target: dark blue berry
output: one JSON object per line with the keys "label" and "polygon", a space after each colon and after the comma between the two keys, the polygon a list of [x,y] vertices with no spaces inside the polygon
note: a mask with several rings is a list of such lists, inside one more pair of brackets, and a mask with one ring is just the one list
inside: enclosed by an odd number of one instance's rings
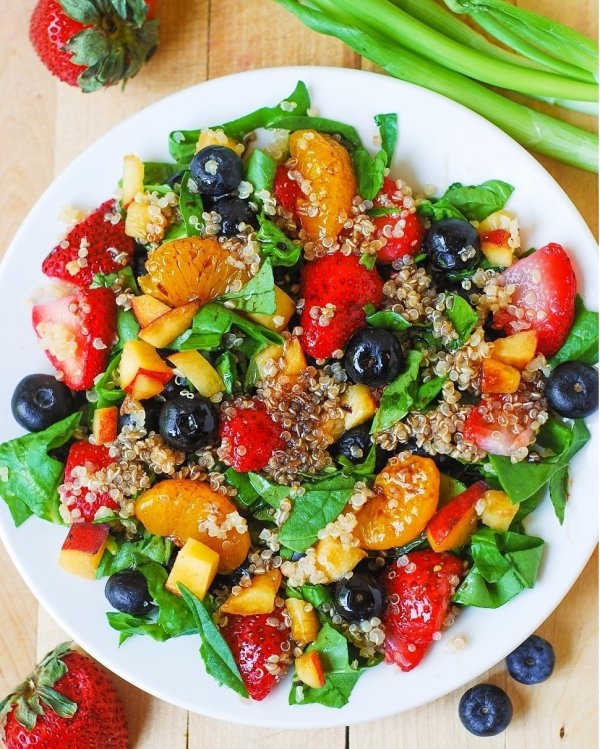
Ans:
{"label": "dark blue berry", "polygon": [[383,609],[384,591],[376,577],[366,569],[359,571],[355,570],[350,578],[338,581],[335,588],[334,603],[335,610],[344,619],[348,621],[360,621],[369,619],[380,615]]}
{"label": "dark blue berry", "polygon": [[404,363],[404,358],[398,341],[394,334],[385,330],[371,327],[367,327],[356,332],[350,340],[346,348],[344,359],[344,365],[349,376],[355,383],[362,384],[372,387],[380,387],[387,384],[397,377]]}
{"label": "dark blue berry", "polygon": [[576,361],[570,361],[558,365],[551,373],[546,384],[545,394],[551,408],[563,417],[574,419],[586,417],[598,409],[598,371],[592,367]]}
{"label": "dark blue berry", "polygon": [[532,635],[506,657],[506,663],[507,669],[512,678],[525,685],[531,685],[543,682],[552,675],[555,665],[555,654],[552,645],[542,637],[536,635]]}
{"label": "dark blue berry", "polygon": [[72,393],[66,385],[50,375],[44,374],[33,374],[25,377],[17,385],[12,396],[11,405],[12,414],[19,425],[31,432],[39,432],[62,420],[77,410],[76,404]]}
{"label": "dark blue berry", "polygon": [[120,432],[126,426],[131,426],[135,429],[143,428],[148,433],[152,431],[158,433],[159,429],[159,419],[161,410],[164,403],[156,399],[151,399],[139,403],[140,409],[131,413],[123,413],[119,415],[118,427]]}
{"label": "dark blue berry", "polygon": [[478,684],[465,692],[461,698],[458,710],[460,719],[464,727],[473,734],[479,737],[488,737],[497,735],[506,729],[512,720],[513,708],[510,699],[504,690],[492,684]]}
{"label": "dark blue berry", "polygon": [[190,173],[201,194],[211,196],[222,196],[235,190],[239,185],[243,176],[243,168],[241,158],[232,149],[222,146],[207,146],[199,151],[193,158],[190,165]]}
{"label": "dark blue berry", "polygon": [[227,196],[218,200],[213,209],[221,217],[220,228],[220,234],[227,236],[236,235],[240,230],[240,224],[244,224],[252,226],[256,228],[258,224],[257,221],[256,213],[248,201],[236,196]]}
{"label": "dark blue berry", "polygon": [[[334,455],[343,455],[353,463],[358,464],[362,463],[368,456],[374,444],[370,436],[371,421],[351,429],[345,432],[336,443],[332,446],[331,450]],[[381,471],[387,462],[389,455],[377,445],[376,450],[376,456],[375,473]]]}
{"label": "dark blue berry", "polygon": [[110,576],[105,587],[105,595],[112,607],[121,612],[138,616],[145,615],[154,608],[151,597],[149,593],[146,579],[142,573],[137,570],[130,569],[116,573]]}
{"label": "dark blue berry", "polygon": [[194,451],[209,444],[216,436],[218,425],[218,414],[214,406],[206,397],[195,394],[190,397],[182,395],[167,401],[162,407],[159,420],[159,432],[167,444],[177,450]]}
{"label": "dark blue berry", "polygon": [[147,249],[140,243],[136,242],[135,245],[132,263],[132,269],[135,277],[138,278],[147,274],[146,262],[148,257]]}
{"label": "dark blue berry", "polygon": [[458,271],[475,268],[479,262],[482,256],[479,236],[475,228],[468,222],[457,219],[444,219],[433,223],[426,233],[423,242],[423,248],[435,268],[442,271]]}

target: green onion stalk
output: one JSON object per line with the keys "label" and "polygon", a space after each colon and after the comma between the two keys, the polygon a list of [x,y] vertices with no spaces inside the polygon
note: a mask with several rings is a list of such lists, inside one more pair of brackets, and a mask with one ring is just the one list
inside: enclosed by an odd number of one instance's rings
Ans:
{"label": "green onion stalk", "polygon": [[[308,27],[318,32],[338,38],[359,54],[371,60],[393,76],[429,89],[453,99],[485,117],[526,147],[584,170],[597,172],[598,139],[596,135],[513,101],[465,76],[419,55],[369,27],[359,28],[352,17],[353,23],[344,22],[347,17],[335,0],[312,0],[312,9],[298,0],[274,0],[295,15]],[[377,14],[380,3],[372,0],[368,7]],[[344,10],[349,3],[343,2]],[[322,10],[314,9],[318,5]]]}

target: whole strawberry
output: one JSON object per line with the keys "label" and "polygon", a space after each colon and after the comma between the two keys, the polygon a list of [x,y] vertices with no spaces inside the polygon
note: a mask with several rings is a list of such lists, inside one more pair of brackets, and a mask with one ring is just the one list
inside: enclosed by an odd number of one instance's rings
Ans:
{"label": "whole strawberry", "polygon": [[134,77],[155,52],[158,44],[158,22],[152,19],[156,0],[39,0],[32,14],[30,25],[30,39],[39,57],[52,74],[72,86],[78,86],[84,92],[94,91]]}
{"label": "whole strawberry", "polygon": [[45,657],[32,674],[12,693],[0,703],[0,723],[4,736],[0,735],[7,749],[60,749],[127,749],[128,734],[121,702],[115,689],[108,677],[89,657],[71,649],[71,642],[59,646]]}
{"label": "whole strawberry", "polygon": [[274,452],[285,449],[285,442],[281,436],[281,426],[273,420],[262,401],[254,400],[245,408],[232,406],[229,413],[221,420],[220,429],[220,436],[222,440],[221,450],[223,459],[229,465],[239,472],[257,471],[264,469]]}

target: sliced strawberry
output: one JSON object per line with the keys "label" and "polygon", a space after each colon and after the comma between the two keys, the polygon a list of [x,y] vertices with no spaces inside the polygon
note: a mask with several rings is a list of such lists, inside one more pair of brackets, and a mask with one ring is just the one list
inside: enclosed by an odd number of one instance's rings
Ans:
{"label": "sliced strawberry", "polygon": [[98,491],[89,485],[89,481],[96,472],[111,465],[114,461],[110,456],[108,448],[102,445],[94,445],[84,440],[73,444],[70,449],[65,466],[65,471],[63,483],[59,488],[59,493],[62,502],[72,514],[74,509],[79,510],[80,515],[76,520],[80,519],[89,522],[94,521],[96,514],[100,508],[118,509],[118,505],[107,492]]}
{"label": "sliced strawberry", "polygon": [[90,286],[96,274],[110,274],[120,270],[129,264],[133,255],[135,245],[134,240],[125,234],[123,220],[114,223],[106,217],[116,216],[116,206],[113,199],[105,202],[86,218],[74,226],[63,240],[53,249],[43,262],[42,270],[48,277],[57,278],[84,287]]}
{"label": "sliced strawberry", "polygon": [[[260,615],[227,615],[227,625],[221,628],[221,633],[229,646],[251,698],[258,701],[263,700],[285,673],[285,664],[290,650],[284,652],[283,645],[290,642],[290,631],[278,609],[270,614]],[[283,659],[273,663],[275,656]]]}
{"label": "sliced strawberry", "polygon": [[220,427],[220,436],[222,440],[221,453],[224,461],[239,472],[258,471],[265,467],[274,452],[285,449],[285,443],[281,436],[281,427],[272,418],[262,401],[254,400],[249,408],[237,407],[233,405],[228,406],[235,412],[231,415],[224,415],[221,420]]}
{"label": "sliced strawberry", "polygon": [[70,389],[78,391],[90,388],[94,382],[94,378],[105,370],[116,331],[116,304],[113,292],[107,288],[79,289],[72,294],[51,302],[35,305],[32,311],[32,322],[41,345],[50,361],[57,371],[62,373],[64,382]]}
{"label": "sliced strawberry", "polygon": [[[562,246],[553,243],[516,262],[502,273],[501,278],[505,284],[512,284],[516,287],[511,299],[511,307],[500,310],[494,315],[493,327],[502,330],[508,335],[524,330],[533,329],[538,333],[538,352],[550,356],[557,352],[566,339],[573,322],[576,291],[576,278],[570,259]],[[517,315],[517,310],[522,310],[524,314],[520,319]]]}
{"label": "sliced strawberry", "polygon": [[[512,456],[520,449],[529,445],[534,440],[534,433],[526,417],[526,413],[518,403],[514,403],[509,396],[497,395],[490,397],[484,397],[470,412],[466,420],[463,434],[465,442],[472,444],[487,453],[505,456]],[[516,416],[517,424],[509,424],[508,413],[505,408],[505,404],[512,404],[511,416]],[[512,431],[516,427],[517,431]]]}
{"label": "sliced strawberry", "polygon": [[296,217],[296,212],[297,200],[300,194],[300,188],[298,182],[290,178],[289,173],[289,169],[284,165],[279,165],[277,168],[274,183],[274,192],[277,202]]}
{"label": "sliced strawberry", "polygon": [[[380,305],[383,297],[383,283],[376,269],[366,269],[355,254],[347,256],[338,252],[307,263],[303,270],[301,282],[301,294],[305,301],[300,323],[303,330],[301,341],[304,351],[317,359],[327,359],[336,350],[343,349],[353,333],[365,324],[365,314],[363,308],[366,304]],[[332,312],[326,308],[327,304],[333,305]]]}
{"label": "sliced strawberry", "polygon": [[419,252],[425,231],[424,227],[417,214],[404,207],[403,196],[398,190],[395,181],[385,177],[383,188],[375,202],[376,207],[398,207],[398,211],[392,214],[373,218],[373,222],[377,230],[377,238],[385,238],[387,244],[377,253],[377,263],[382,264],[390,264],[406,255],[413,256]]}
{"label": "sliced strawberry", "polygon": [[388,567],[383,577],[388,603],[382,619],[385,630],[384,654],[386,663],[395,663],[404,671],[410,671],[420,662],[437,635],[442,631],[452,597],[463,573],[463,564],[460,559],[448,553],[436,553],[432,551],[415,551],[408,554],[403,566],[399,560]]}

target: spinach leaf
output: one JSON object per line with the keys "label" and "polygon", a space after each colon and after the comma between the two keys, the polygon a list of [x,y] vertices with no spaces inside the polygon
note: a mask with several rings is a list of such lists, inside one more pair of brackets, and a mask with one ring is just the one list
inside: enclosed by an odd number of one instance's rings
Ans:
{"label": "spinach leaf", "polygon": [[366,322],[373,327],[385,329],[394,332],[402,332],[411,327],[411,323],[398,313],[391,310],[376,310],[375,305],[366,305],[364,309],[366,316]]}
{"label": "spinach leaf", "polygon": [[444,219],[453,218],[461,220],[467,220],[461,212],[445,199],[432,199],[430,200],[424,200],[417,204],[416,211],[420,217],[428,219],[433,223]]}
{"label": "spinach leaf", "polygon": [[359,263],[368,270],[372,270],[375,266],[376,262],[376,255],[367,253],[362,253],[360,258]]}
{"label": "spinach leaf", "polygon": [[442,197],[446,201],[461,212],[467,220],[482,221],[491,214],[503,208],[514,190],[514,186],[499,180],[490,180],[476,186],[465,186],[460,183],[455,183],[448,188]]}
{"label": "spinach leaf", "polygon": [[579,361],[590,366],[598,363],[598,341],[599,319],[598,312],[587,310],[581,297],[577,295],[575,303],[575,319],[570,332],[564,344],[554,356],[549,360],[549,364],[554,367],[561,363],[568,361]]}
{"label": "spinach leaf", "polygon": [[509,531],[501,533],[488,529],[482,529],[473,535],[470,548],[474,564],[458,589],[453,600],[459,604],[490,608],[496,608],[502,605],[526,588],[532,588],[536,580],[543,552],[544,541],[539,538]]}
{"label": "spinach leaf", "polygon": [[180,597],[168,591],[165,587],[168,574],[165,568],[156,562],[150,561],[139,565],[138,569],[146,578],[150,595],[158,607],[157,623],[169,637],[177,637],[195,632],[196,630],[194,619],[184,602]]}
{"label": "spinach leaf", "polygon": [[93,404],[95,408],[102,408],[114,405],[120,405],[124,399],[125,394],[118,384],[118,377],[121,354],[119,353],[111,359],[107,368],[94,385],[93,390],[97,399]]}
{"label": "spinach leaf", "polygon": [[248,477],[250,484],[257,494],[269,505],[274,509],[278,509],[283,500],[290,497],[291,491],[290,487],[274,483],[270,481],[265,477],[256,473],[249,473]]}
{"label": "spinach leaf", "polygon": [[354,463],[345,456],[340,454],[337,458],[338,463],[342,466],[342,472],[346,475],[350,475],[356,477],[362,477],[371,476],[375,473],[377,458],[377,450],[375,445],[372,445],[367,455],[362,463]]}
{"label": "spinach leaf", "polygon": [[328,134],[336,134],[341,136],[343,142],[351,151],[362,147],[362,143],[356,129],[351,125],[327,118],[286,114],[271,123],[268,127],[273,128],[288,130],[292,132],[300,130],[311,129]]}
{"label": "spinach leaf", "polygon": [[137,338],[140,326],[132,310],[125,310],[120,307],[117,310],[117,319],[116,323],[118,339],[115,345],[115,350],[120,350],[123,348],[125,341],[134,340]]}
{"label": "spinach leaf", "polygon": [[95,577],[100,578],[114,574],[121,571],[134,568],[149,561],[155,562],[161,565],[166,565],[172,556],[173,544],[169,539],[144,532],[143,537],[136,540],[125,540],[120,544],[116,553],[112,555],[108,550],[104,555]]}
{"label": "spinach leaf", "polygon": [[375,416],[371,429],[371,433],[382,432],[405,417],[413,405],[416,396],[417,382],[419,367],[423,357],[419,351],[411,350],[408,354],[405,370],[383,390],[380,402],[380,406]]}
{"label": "spinach leaf", "polygon": [[247,336],[256,342],[265,346],[271,343],[283,344],[283,339],[279,334],[243,317],[220,304],[214,302],[203,306],[194,318],[191,330],[187,331],[170,344],[169,348],[180,350],[199,349],[205,351],[212,351],[222,348],[222,337],[231,330],[234,326],[239,329]]}
{"label": "spinach leaf", "polygon": [[295,498],[294,505],[286,522],[282,525],[279,537],[281,544],[295,551],[302,552],[308,548],[316,541],[318,531],[337,518],[354,492],[355,479],[341,475],[331,478],[327,478],[304,486],[305,493]]}
{"label": "spinach leaf", "polygon": [[375,121],[378,127],[382,143],[382,147],[372,158],[367,149],[361,145],[356,148],[353,154],[353,161],[354,169],[357,179],[357,191],[363,198],[371,200],[379,193],[383,186],[386,169],[392,160],[397,138],[398,127],[396,114],[380,114],[375,116]]}
{"label": "spinach leaf", "polygon": [[439,506],[442,506],[455,496],[457,496],[466,490],[466,485],[457,479],[445,474],[441,473],[440,478]]}
{"label": "spinach leaf", "polygon": [[424,410],[439,394],[442,390],[446,377],[436,377],[426,382],[422,382],[418,387],[414,403],[415,410]]}
{"label": "spinach leaf", "polygon": [[321,609],[324,604],[333,605],[333,596],[330,590],[326,585],[318,584],[314,585],[310,584],[306,584],[297,588],[290,586],[286,586],[286,596],[289,597],[304,600],[311,604],[317,610]]}
{"label": "spinach leaf", "polygon": [[241,140],[249,133],[260,128],[281,127],[275,123],[283,117],[288,117],[291,109],[296,115],[304,116],[310,106],[310,96],[305,83],[299,80],[294,90],[288,97],[278,104],[272,107],[263,107],[239,118],[214,127],[211,129],[222,129],[227,136],[236,140]]}
{"label": "spinach leaf", "polygon": [[130,265],[116,272],[108,274],[98,273],[94,275],[92,283],[92,288],[99,287],[111,288],[119,279],[123,288],[132,290],[137,296],[140,292],[136,278]]}
{"label": "spinach leaf", "polygon": [[230,351],[226,351],[217,358],[215,364],[215,368],[221,377],[225,386],[225,392],[228,394],[232,394],[234,390],[237,377],[237,362],[234,354]]}
{"label": "spinach leaf", "polygon": [[568,497],[569,471],[567,466],[563,466],[550,477],[549,484],[549,488],[550,498],[556,515],[561,525],[564,521],[565,510]]}
{"label": "spinach leaf", "polygon": [[259,494],[252,485],[250,477],[253,474],[243,473],[239,473],[230,467],[225,471],[224,475],[227,483],[237,490],[237,494],[232,498],[235,504],[242,510],[246,510],[254,504],[259,499]]}
{"label": "spinach leaf", "polygon": [[256,148],[252,153],[248,161],[246,171],[246,180],[251,183],[254,189],[253,196],[258,202],[262,203],[261,194],[265,191],[269,193],[273,193],[273,187],[277,166],[277,162],[263,150]]}
{"label": "spinach leaf", "polygon": [[[553,425],[550,419],[540,432],[538,440],[542,443],[551,441],[560,452],[537,463],[521,462],[513,464],[509,458],[490,454],[489,460],[503,489],[513,503],[523,502],[535,495],[547,485],[556,473],[568,467],[569,461],[589,440],[590,434],[583,419],[574,421],[567,440],[564,429],[569,429],[563,424]],[[561,479],[555,479],[554,488],[555,500],[559,506],[565,498],[563,495],[566,479],[563,474]],[[558,488],[562,486],[562,493]]]}
{"label": "spinach leaf", "polygon": [[40,432],[23,435],[0,445],[0,496],[6,502],[16,526],[20,525],[32,515],[57,524],[63,523],[59,513],[60,502],[57,490],[62,480],[64,468],[62,463],[49,455],[49,451],[62,446],[72,437],[80,422],[82,413],[78,412]]}
{"label": "spinach leaf", "polygon": [[447,315],[458,335],[458,340],[451,343],[449,348],[458,348],[466,342],[479,321],[478,314],[464,298],[457,294],[449,294],[452,300],[451,304],[447,309]]}
{"label": "spinach leaf", "polygon": [[136,635],[147,635],[160,642],[166,641],[169,637],[160,625],[159,625],[148,616],[137,616],[119,612],[107,612],[106,616],[110,626],[120,633],[119,640],[119,645],[121,645],[129,638]]}
{"label": "spinach leaf", "polygon": [[349,656],[348,643],[342,634],[326,623],[320,631],[316,641],[308,647],[306,651],[314,651],[318,653],[325,672],[325,685],[318,689],[302,685],[299,689],[300,683],[295,677],[289,695],[289,704],[320,704],[330,707],[341,708],[346,704],[355,685],[364,669],[352,667],[349,662]]}
{"label": "spinach leaf", "polygon": [[248,693],[229,647],[226,642],[205,605],[188,589],[181,583],[179,586],[185,603],[192,614],[201,639],[200,654],[203,660],[208,674],[215,678],[219,685],[226,685],[244,697],[249,697]]}
{"label": "spinach leaf", "polygon": [[239,292],[230,292],[220,297],[221,301],[225,300],[234,301],[237,310],[253,313],[272,314],[276,311],[275,285],[272,267],[270,260],[266,259],[255,276],[248,281]]}
{"label": "spinach leaf", "polygon": [[190,172],[186,170],[182,178],[180,190],[179,203],[179,208],[186,232],[186,236],[199,236],[204,225],[203,215],[204,211],[203,201],[196,184],[190,175]]}
{"label": "spinach leaf", "polygon": [[178,174],[179,168],[178,164],[167,162],[144,162],[144,185],[154,186],[163,185]]}
{"label": "spinach leaf", "polygon": [[283,231],[273,222],[259,215],[260,226],[256,236],[259,243],[262,256],[270,258],[273,266],[278,266],[291,267],[297,264],[301,255],[301,245],[289,239]]}

